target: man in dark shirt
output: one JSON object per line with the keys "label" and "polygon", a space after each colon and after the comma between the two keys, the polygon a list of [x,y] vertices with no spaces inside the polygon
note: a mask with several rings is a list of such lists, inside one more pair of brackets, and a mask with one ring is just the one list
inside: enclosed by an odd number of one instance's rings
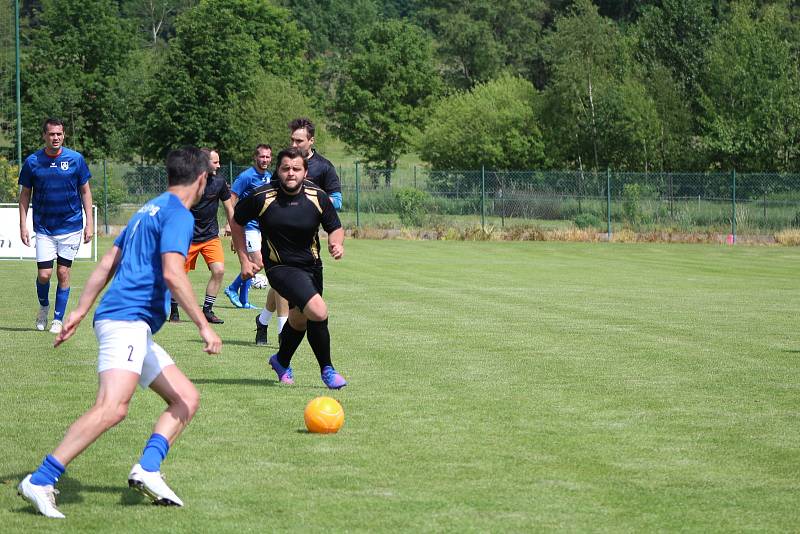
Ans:
{"label": "man in dark shirt", "polygon": [[308,167],[302,152],[296,148],[287,148],[277,155],[277,179],[255,190],[251,195],[237,203],[231,227],[231,231],[242,268],[242,278],[250,277],[262,267],[252,263],[245,252],[243,225],[253,218],[258,221],[262,234],[262,255],[270,285],[289,302],[289,316],[281,334],[279,350],[268,361],[282,383],[293,384],[293,372],[290,366],[291,359],[307,331],[309,342],[320,366],[322,380],[329,389],[340,389],[348,383],[333,367],[331,363],[327,305],[322,297],[323,287],[322,265],[318,232],[321,225],[328,235],[328,251],[337,260],[343,256],[344,230],[328,195],[318,187],[305,179]]}
{"label": "man in dark shirt", "polygon": [[[226,181],[216,173],[220,166],[219,153],[210,149],[202,149],[208,155],[211,164],[206,186],[202,198],[191,210],[195,221],[192,241],[185,264],[185,271],[188,272],[195,269],[198,255],[202,255],[211,273],[211,277],[207,285],[203,308],[203,314],[208,322],[214,324],[223,324],[223,320],[217,317],[213,311],[213,306],[222,283],[224,272],[224,253],[219,234],[219,227],[217,217],[219,202],[222,201],[228,222],[233,218],[233,206],[230,190]],[[180,322],[177,302],[173,298],[171,305],[170,322]]]}
{"label": "man in dark shirt", "polygon": [[342,195],[340,181],[333,164],[313,149],[315,141],[315,126],[309,118],[296,118],[289,123],[291,146],[299,149],[307,161],[308,169],[306,180],[310,181],[322,189],[329,197],[335,209],[340,210],[342,206]]}
{"label": "man in dark shirt", "polygon": [[[340,210],[342,206],[342,195],[340,181],[333,164],[321,155],[312,149],[315,142],[315,126],[310,119],[302,117],[294,119],[288,124],[290,135],[291,146],[300,150],[308,165],[306,179],[319,187],[327,194],[336,210]],[[286,321],[286,315],[288,311],[286,300],[271,287],[268,293],[266,304],[257,318],[256,323],[257,332],[256,339],[256,344],[266,344],[267,328],[273,313],[277,313],[279,336]],[[258,342],[263,339],[263,343]]]}

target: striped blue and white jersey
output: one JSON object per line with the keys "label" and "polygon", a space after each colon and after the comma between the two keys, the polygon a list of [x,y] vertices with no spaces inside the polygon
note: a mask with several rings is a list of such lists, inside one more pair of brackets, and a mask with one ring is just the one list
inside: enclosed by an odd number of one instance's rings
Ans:
{"label": "striped blue and white jersey", "polygon": [[91,175],[83,156],[76,151],[62,147],[56,157],[48,156],[43,148],[27,157],[19,174],[19,185],[32,189],[32,211],[34,231],[38,234],[51,235],[62,235],[80,231],[83,225],[83,213],[80,188],[89,181]]}

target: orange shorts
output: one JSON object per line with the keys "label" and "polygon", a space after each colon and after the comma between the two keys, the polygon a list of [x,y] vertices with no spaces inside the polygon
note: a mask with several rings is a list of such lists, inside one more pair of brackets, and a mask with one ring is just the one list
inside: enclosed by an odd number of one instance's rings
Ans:
{"label": "orange shorts", "polygon": [[220,238],[218,237],[201,243],[192,243],[189,249],[185,265],[185,271],[188,272],[195,269],[198,255],[202,254],[207,265],[217,262],[224,263],[224,253]]}

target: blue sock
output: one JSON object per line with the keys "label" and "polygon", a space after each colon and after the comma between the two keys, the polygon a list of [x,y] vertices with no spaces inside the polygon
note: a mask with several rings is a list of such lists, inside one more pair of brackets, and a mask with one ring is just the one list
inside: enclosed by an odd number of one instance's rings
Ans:
{"label": "blue sock", "polygon": [[249,292],[252,281],[252,277],[251,279],[245,280],[241,282],[241,286],[239,290],[240,301],[244,307],[249,303]]}
{"label": "blue sock", "polygon": [[66,308],[70,292],[70,288],[68,287],[64,289],[57,287],[56,294],[54,316],[54,320],[58,320],[63,321],[63,318]]}
{"label": "blue sock", "polygon": [[37,470],[32,475],[30,480],[32,484],[42,486],[51,485],[55,485],[59,478],[65,472],[66,468],[56,459],[51,455],[47,455]]}
{"label": "blue sock", "polygon": [[155,472],[160,470],[160,464],[167,455],[169,448],[168,440],[160,434],[154,433],[149,439],[144,449],[141,457],[139,463],[144,470],[150,472]]}
{"label": "blue sock", "polygon": [[229,290],[230,289],[235,292],[238,292],[240,287],[241,286],[243,282],[241,276],[242,275],[237,275],[237,276],[229,286]]}
{"label": "blue sock", "polygon": [[45,284],[40,284],[37,277],[36,282],[37,295],[39,302],[40,306],[49,306],[49,294],[50,284],[49,279]]}

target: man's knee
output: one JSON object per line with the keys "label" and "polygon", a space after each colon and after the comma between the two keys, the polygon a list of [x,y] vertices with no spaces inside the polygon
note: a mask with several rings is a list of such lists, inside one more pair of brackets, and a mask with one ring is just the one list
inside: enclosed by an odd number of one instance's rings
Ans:
{"label": "man's knee", "polygon": [[326,304],[319,294],[317,294],[308,302],[304,308],[303,313],[308,320],[315,321],[324,321],[328,316],[328,312]]}
{"label": "man's knee", "polygon": [[47,283],[51,280],[52,274],[52,269],[39,269],[37,273],[37,281],[41,284]]}
{"label": "man's knee", "polygon": [[115,426],[124,420],[128,413],[129,403],[103,403],[101,402],[94,407],[99,413],[102,427],[106,430]]}
{"label": "man's knee", "polygon": [[224,274],[224,264],[220,262],[214,262],[209,265],[209,269],[211,273],[211,278],[217,281],[222,281]]}
{"label": "man's knee", "polygon": [[188,421],[192,418],[199,408],[200,402],[200,392],[190,383],[181,390],[175,403],[180,404],[182,408],[186,411]]}
{"label": "man's knee", "polygon": [[70,266],[67,266],[59,264],[57,267],[57,278],[60,285],[65,286],[69,286],[70,276]]}

